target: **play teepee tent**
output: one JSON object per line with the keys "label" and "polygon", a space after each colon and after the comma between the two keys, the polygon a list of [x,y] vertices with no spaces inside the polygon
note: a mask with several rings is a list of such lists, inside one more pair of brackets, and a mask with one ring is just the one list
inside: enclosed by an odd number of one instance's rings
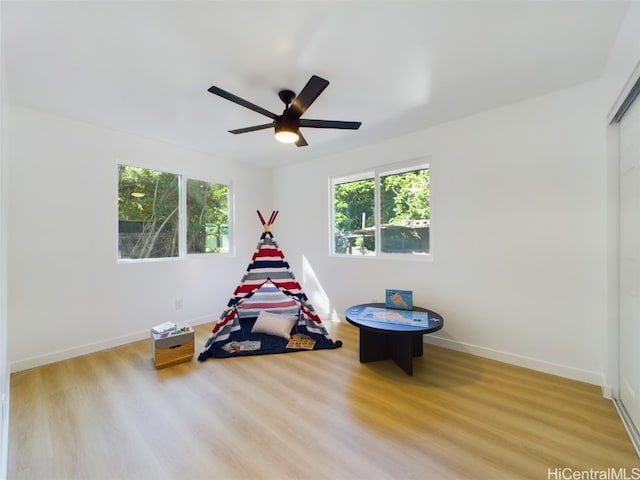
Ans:
{"label": "play teepee tent", "polygon": [[315,350],[341,347],[342,342],[332,340],[292,272],[271,231],[271,227],[276,219],[278,212],[274,211],[267,222],[258,210],[258,215],[264,229],[246,272],[234,292],[199,356],[198,360],[203,361],[210,357],[222,357],[289,352],[310,349]]}

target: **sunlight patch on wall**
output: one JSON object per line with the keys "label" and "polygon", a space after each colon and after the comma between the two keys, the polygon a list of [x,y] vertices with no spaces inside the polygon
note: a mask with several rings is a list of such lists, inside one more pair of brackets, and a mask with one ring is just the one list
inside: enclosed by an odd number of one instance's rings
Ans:
{"label": "sunlight patch on wall", "polygon": [[321,284],[314,270],[306,256],[302,255],[302,280],[303,288],[311,303],[322,318],[326,317],[332,321],[338,321],[335,311],[331,312],[331,304],[329,298]]}

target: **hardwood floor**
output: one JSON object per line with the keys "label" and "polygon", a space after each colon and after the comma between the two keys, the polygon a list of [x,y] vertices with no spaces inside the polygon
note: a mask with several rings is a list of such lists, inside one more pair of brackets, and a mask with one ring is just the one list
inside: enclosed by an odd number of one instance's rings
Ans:
{"label": "hardwood floor", "polygon": [[[611,402],[603,398],[597,387],[426,344],[424,357],[414,359],[414,377],[409,377],[391,362],[358,363],[358,329],[345,323],[329,325],[333,338],[345,342],[341,349],[278,355],[196,361],[157,371],[152,364],[148,340],[13,374],[11,380],[9,479],[268,479],[549,479],[575,472],[626,468],[626,475],[640,474],[640,462]],[[202,347],[212,325],[196,326],[196,350]]]}

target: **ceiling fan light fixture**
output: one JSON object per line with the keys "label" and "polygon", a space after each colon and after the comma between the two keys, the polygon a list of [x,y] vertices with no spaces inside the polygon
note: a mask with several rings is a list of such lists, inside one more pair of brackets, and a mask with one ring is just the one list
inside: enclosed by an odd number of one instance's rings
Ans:
{"label": "ceiling fan light fixture", "polygon": [[275,137],[279,142],[288,144],[297,142],[299,140],[299,136],[297,132],[297,126],[294,122],[288,121],[284,118],[280,117],[280,118],[275,119]]}
{"label": "ceiling fan light fixture", "polygon": [[299,136],[297,132],[284,129],[282,129],[275,132],[275,138],[280,142],[288,144],[297,142],[299,140]]}

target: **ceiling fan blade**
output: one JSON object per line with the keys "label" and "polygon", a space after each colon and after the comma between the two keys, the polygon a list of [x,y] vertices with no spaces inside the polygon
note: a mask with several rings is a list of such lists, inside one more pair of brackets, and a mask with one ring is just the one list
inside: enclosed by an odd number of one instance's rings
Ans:
{"label": "ceiling fan blade", "polygon": [[315,75],[313,75],[286,111],[285,115],[289,118],[299,118],[324,90],[329,85],[329,81]]}
{"label": "ceiling fan blade", "polygon": [[215,86],[211,86],[208,91],[225,99],[247,108],[270,118],[275,119],[277,115],[261,107],[239,97],[220,88]]}
{"label": "ceiling fan blade", "polygon": [[231,130],[228,132],[234,134],[239,134],[246,133],[269,128],[273,128],[274,124],[272,121],[271,123],[258,125],[254,126]]}
{"label": "ceiling fan blade", "polygon": [[297,142],[296,141],[296,146],[299,147],[308,146],[308,144],[300,131],[299,130],[297,131],[299,138]]}
{"label": "ceiling fan blade", "polygon": [[361,122],[343,121],[322,120],[304,119],[300,119],[299,124],[300,127],[325,128],[342,129],[346,129],[357,130],[361,126]]}

